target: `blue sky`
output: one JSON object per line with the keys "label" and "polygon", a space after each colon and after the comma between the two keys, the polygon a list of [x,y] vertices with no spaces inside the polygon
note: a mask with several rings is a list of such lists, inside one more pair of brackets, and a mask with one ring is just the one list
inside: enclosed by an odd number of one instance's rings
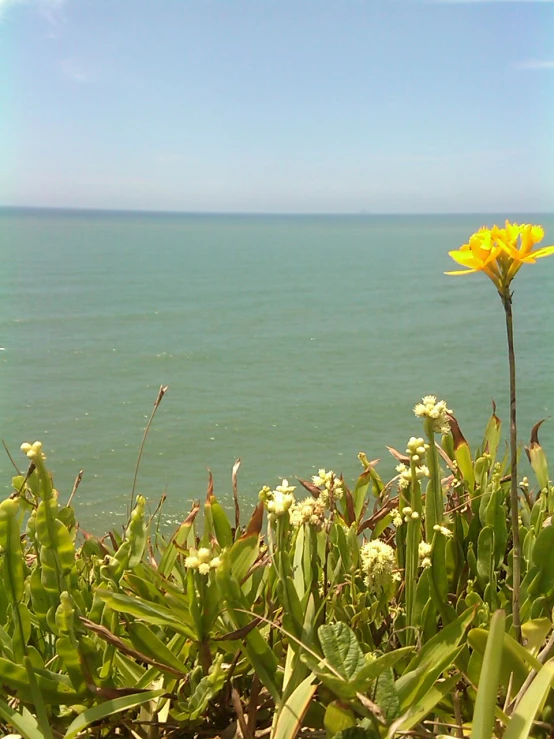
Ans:
{"label": "blue sky", "polygon": [[198,211],[285,212],[509,212],[554,210],[554,1],[280,0],[0,0],[0,204]]}

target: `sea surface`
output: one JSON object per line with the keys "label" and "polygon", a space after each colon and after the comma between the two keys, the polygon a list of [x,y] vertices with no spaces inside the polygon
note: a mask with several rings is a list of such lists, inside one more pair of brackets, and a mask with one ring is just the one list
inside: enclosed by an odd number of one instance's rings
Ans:
{"label": "sea surface", "polygon": [[[169,526],[182,519],[194,499],[204,499],[210,467],[217,496],[230,507],[232,464],[240,457],[239,493],[248,511],[263,484],[274,486],[282,478],[308,477],[321,467],[343,472],[349,483],[359,474],[358,451],[379,459],[382,475],[392,475],[394,465],[385,445],[404,449],[408,438],[422,432],[411,408],[426,393],[447,399],[471,445],[479,444],[494,398],[507,435],[507,373],[503,309],[494,287],[482,274],[450,278],[442,273],[456,267],[446,253],[462,244],[480,225],[503,221],[503,214],[439,216],[270,216],[153,214],[2,209],[0,213],[0,435],[20,469],[27,463],[19,448],[22,441],[42,440],[62,501],[67,499],[79,469],[85,471],[74,502],[83,527],[98,534],[124,523],[143,432],[160,385],[169,387],[152,425],[138,473],[136,492],[146,495],[152,510],[165,492],[164,521]],[[520,438],[525,442],[535,421],[551,416],[554,405],[554,257],[522,268],[514,283]],[[545,244],[554,243],[554,216],[510,214],[517,220],[543,223],[547,232]],[[2,491],[8,493],[14,468],[0,448]],[[541,441],[554,462],[554,420],[541,428]]]}

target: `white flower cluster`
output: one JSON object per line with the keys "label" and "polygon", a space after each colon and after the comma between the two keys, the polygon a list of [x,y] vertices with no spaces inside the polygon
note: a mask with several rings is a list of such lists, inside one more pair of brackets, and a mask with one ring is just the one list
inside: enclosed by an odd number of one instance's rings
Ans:
{"label": "white flower cluster", "polygon": [[259,498],[264,504],[269,515],[270,521],[285,514],[295,502],[294,491],[296,486],[290,486],[287,479],[283,479],[281,485],[278,485],[273,491],[265,485],[259,493]]}
{"label": "white flower cluster", "polygon": [[432,546],[426,542],[422,541],[419,545],[418,551],[419,557],[419,566],[425,568],[431,567],[431,558]]}
{"label": "white flower cluster", "polygon": [[193,549],[189,549],[189,554],[185,559],[185,567],[188,569],[197,569],[201,575],[207,575],[211,569],[216,569],[221,565],[221,560],[219,556],[212,557],[211,550],[205,547],[202,547],[197,550]]}
{"label": "white flower cluster", "polygon": [[396,565],[396,558],[394,549],[389,545],[379,539],[375,539],[362,545],[360,554],[362,569],[365,574],[364,582],[372,592],[379,596],[390,592],[394,583],[398,578],[398,573],[395,573]]}
{"label": "white flower cluster", "polygon": [[311,497],[306,497],[303,501],[293,504],[290,510],[290,520],[292,525],[298,528],[304,524],[308,524],[321,529],[325,522],[325,515],[326,509],[324,501]]}
{"label": "white flower cluster", "polygon": [[312,483],[321,489],[320,498],[327,506],[331,494],[336,499],[341,499],[344,493],[342,480],[338,477],[335,472],[331,470],[327,471],[323,468],[318,470],[318,474],[313,476],[312,477]]}
{"label": "white flower cluster", "polygon": [[402,513],[404,516],[404,521],[407,523],[410,519],[415,520],[419,520],[420,516],[418,512],[413,510],[410,506],[407,506],[402,509]]}
{"label": "white flower cluster", "polygon": [[445,401],[437,401],[436,397],[432,395],[423,397],[422,402],[415,405],[414,409],[414,413],[417,417],[428,418],[432,419],[432,428],[434,432],[445,434],[449,433],[450,429],[447,414],[452,414],[451,410],[447,408]]}
{"label": "white flower cluster", "polygon": [[452,537],[452,533],[447,527],[440,525],[437,524],[433,526],[433,530],[447,537],[448,538]]}
{"label": "white flower cluster", "polygon": [[413,436],[409,439],[406,451],[406,453],[410,455],[411,460],[415,463],[417,463],[420,461],[422,456],[424,456],[429,448],[429,445],[425,442],[423,438],[419,437],[413,437]]}
{"label": "white flower cluster", "polygon": [[390,512],[392,516],[392,524],[397,528],[402,525],[403,521],[403,518],[398,508],[393,508]]}
{"label": "white flower cluster", "polygon": [[[407,489],[411,483],[412,479],[412,473],[411,469],[401,462],[400,464],[396,466],[396,470],[399,474],[399,490]],[[415,476],[417,480],[430,476],[429,470],[426,465],[415,466]]]}
{"label": "white flower cluster", "polygon": [[23,443],[20,448],[22,452],[24,452],[29,459],[32,460],[36,459],[37,457],[41,459],[45,459],[45,456],[42,452],[42,444],[40,441],[36,441],[32,444],[28,443]]}

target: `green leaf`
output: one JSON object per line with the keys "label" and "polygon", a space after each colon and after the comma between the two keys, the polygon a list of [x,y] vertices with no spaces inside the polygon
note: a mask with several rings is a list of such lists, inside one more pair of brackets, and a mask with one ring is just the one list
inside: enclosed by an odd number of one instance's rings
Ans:
{"label": "green leaf", "polygon": [[522,637],[528,651],[536,657],[547,636],[550,632],[552,628],[552,623],[549,618],[543,617],[530,620],[522,625]]}
{"label": "green leaf", "polygon": [[365,665],[364,656],[354,633],[345,623],[340,622],[335,624],[321,625],[318,630],[318,635],[324,655],[328,663],[344,680],[351,680]]}
{"label": "green leaf", "polygon": [[[542,664],[527,650],[508,634],[504,633],[500,652],[501,662],[499,678],[502,685],[506,690],[511,680],[513,690],[517,691],[525,681],[531,668],[540,669]],[[474,651],[484,658],[489,633],[485,629],[477,628],[470,631],[468,635],[468,642]]]}
{"label": "green leaf", "polygon": [[170,609],[162,606],[144,601],[136,597],[130,597],[119,593],[115,593],[105,590],[98,590],[96,594],[113,610],[125,613],[132,615],[152,624],[171,627],[176,631],[196,640],[196,636],[186,624]]}
{"label": "green leaf", "polygon": [[472,725],[471,739],[491,739],[493,735],[495,713],[502,657],[506,617],[504,611],[499,610],[494,613],[491,622],[490,630],[487,641],[480,675]]}
{"label": "green leaf", "polygon": [[477,555],[477,573],[480,585],[483,589],[491,578],[493,562],[494,542],[494,537],[493,528],[486,526],[482,528],[478,538]]}
{"label": "green leaf", "polygon": [[222,548],[230,548],[233,544],[233,536],[231,527],[227,515],[220,503],[216,499],[214,495],[210,499],[211,511],[214,529],[218,544]]}
{"label": "green leaf", "polygon": [[0,716],[10,725],[19,732],[23,739],[44,739],[44,735],[40,730],[37,722],[33,715],[22,705],[21,714],[0,698]]}
{"label": "green leaf", "polygon": [[237,540],[224,556],[228,564],[235,579],[240,583],[256,560],[259,552],[259,536],[256,534],[246,534]]}
{"label": "green leaf", "polygon": [[285,703],[280,706],[276,715],[271,735],[271,739],[294,739],[302,726],[304,716],[316,690],[317,686],[313,684],[314,679],[314,675],[309,675],[294,691]]}
{"label": "green leaf", "polygon": [[33,667],[29,659],[26,655],[23,660],[24,666],[28,676],[30,692],[36,713],[38,724],[43,735],[44,739],[52,739],[53,735],[51,730],[46,703],[38,684]]}
{"label": "green leaf", "polygon": [[513,712],[504,734],[504,739],[526,739],[529,735],[534,719],[543,707],[550,691],[554,678],[554,657],[546,662],[537,674],[533,681],[528,688]]}
{"label": "green leaf", "polygon": [[[368,655],[365,656],[366,663],[357,673],[355,677],[355,681],[357,685],[364,682],[378,678],[382,673],[391,668],[399,661],[414,651],[415,647],[409,646],[394,650],[378,657],[368,661]],[[363,687],[357,688],[363,693]]]}
{"label": "green leaf", "polygon": [[222,667],[223,655],[219,655],[210,669],[209,674],[205,676],[199,681],[192,694],[187,701],[185,709],[179,716],[179,720],[197,720],[206,710],[210,701],[221,690],[227,679],[227,672]]}
{"label": "green leaf", "polygon": [[132,621],[127,626],[127,630],[133,646],[139,651],[160,663],[165,664],[185,674],[188,672],[188,668],[180,661],[168,647],[165,642],[158,638],[146,624],[138,621]]}
{"label": "green leaf", "polygon": [[454,687],[461,677],[457,674],[441,682],[439,682],[428,690],[423,697],[416,702],[410,705],[407,711],[396,721],[391,726],[387,735],[388,739],[394,739],[398,732],[403,731],[409,731],[423,720],[430,712]]}
{"label": "green leaf", "polygon": [[[53,705],[71,705],[78,702],[79,695],[66,681],[67,677],[50,673],[51,677],[45,677],[46,670],[39,672],[35,670],[35,674],[39,689],[46,703]],[[19,697],[25,700],[29,699],[31,686],[27,672],[25,668],[6,659],[0,657],[0,684],[4,685],[17,692]]]}
{"label": "green leaf", "polygon": [[390,721],[398,717],[400,710],[400,700],[395,685],[394,672],[390,667],[380,675],[377,680],[374,691],[374,700],[382,711],[386,719]]}
{"label": "green leaf", "polygon": [[71,723],[62,739],[73,739],[88,726],[93,723],[102,719],[107,718],[118,713],[141,705],[162,695],[166,690],[160,689],[135,694],[114,699],[92,707],[86,710],[82,713]]}
{"label": "green leaf", "polygon": [[184,547],[188,539],[189,534],[193,526],[194,522],[199,510],[199,505],[195,504],[185,520],[179,527],[169,542],[163,554],[158,567],[158,573],[163,577],[168,577],[171,573],[174,567],[178,554],[178,547]]}
{"label": "green leaf", "polygon": [[356,723],[355,716],[352,710],[342,702],[338,701],[332,701],[327,706],[324,717],[324,726],[329,736],[334,737],[338,732],[348,728],[355,727]]}
{"label": "green leaf", "polygon": [[425,693],[429,685],[439,678],[443,671],[454,662],[463,647],[458,647],[467,628],[475,616],[475,608],[470,608],[465,611],[455,620],[446,626],[426,643],[418,654],[410,663],[401,677],[397,680],[396,685],[401,701],[402,710],[406,710],[419,696]]}

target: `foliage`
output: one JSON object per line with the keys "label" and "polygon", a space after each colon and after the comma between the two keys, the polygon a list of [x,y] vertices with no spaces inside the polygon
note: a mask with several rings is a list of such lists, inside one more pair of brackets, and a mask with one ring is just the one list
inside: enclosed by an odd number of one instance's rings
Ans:
{"label": "foliage", "polygon": [[539,485],[520,481],[520,534],[523,545],[521,603],[524,645],[514,639],[511,609],[512,541],[507,453],[501,452],[501,422],[493,411],[480,448],[472,454],[457,422],[445,406],[429,396],[414,409],[423,422],[424,436],[410,438],[405,453],[392,449],[399,474],[385,485],[373,464],[360,454],[363,470],[353,489],[331,471],[322,470],[310,481],[299,480],[307,495],[302,500],[288,482],[260,493],[261,500],[246,526],[231,526],[210,481],[201,525],[198,503],[168,540],[146,514],[146,501],[139,495],[123,535],[112,532],[102,540],[80,535],[71,506],[61,504],[46,467],[41,444],[23,445],[30,462],[27,474],[14,477],[12,496],[0,504],[0,646],[1,716],[7,727],[25,737],[109,736],[114,727],[135,737],[218,735],[230,724],[234,733],[248,738],[270,726],[272,737],[285,739],[312,726],[330,737],[392,737],[407,731],[437,731],[445,736],[500,737],[546,736],[552,713],[554,566],[549,554],[554,542],[554,488],[549,481],[547,462],[534,427],[528,452]]}

